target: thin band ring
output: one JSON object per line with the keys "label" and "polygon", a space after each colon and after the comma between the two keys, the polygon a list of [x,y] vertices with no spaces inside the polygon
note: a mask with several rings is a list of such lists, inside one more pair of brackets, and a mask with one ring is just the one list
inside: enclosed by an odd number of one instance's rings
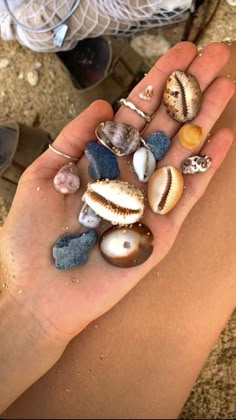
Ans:
{"label": "thin band ring", "polygon": [[50,144],[49,145],[49,149],[55,153],[61,156],[74,161],[78,161],[80,159],[78,158],[72,157],[63,153],[64,152],[61,152],[55,148]]}
{"label": "thin band ring", "polygon": [[152,121],[153,117],[150,115],[146,113],[138,108],[130,101],[124,98],[121,98],[120,101],[121,104],[129,108],[134,111],[148,123]]}

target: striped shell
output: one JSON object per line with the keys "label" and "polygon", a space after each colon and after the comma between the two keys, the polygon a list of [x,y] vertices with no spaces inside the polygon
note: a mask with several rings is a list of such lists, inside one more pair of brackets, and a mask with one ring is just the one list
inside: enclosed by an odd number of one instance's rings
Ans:
{"label": "striped shell", "polygon": [[135,188],[126,182],[114,180],[106,180],[104,181],[99,181],[89,184],[87,190],[83,195],[82,200],[85,201],[88,206],[92,208],[97,215],[115,225],[127,225],[132,224],[140,220],[143,215],[144,209],[144,198],[140,190]]}
{"label": "striped shell", "polygon": [[199,83],[195,77],[191,74],[184,73],[184,72],[176,69],[169,77],[167,81],[163,96],[163,101],[166,107],[167,111],[173,119],[179,122],[183,122],[190,121],[195,117],[198,111],[200,106],[201,96],[201,92],[200,88]]}
{"label": "striped shell", "polygon": [[149,181],[148,184],[147,196],[149,204],[154,213],[157,213],[162,215],[168,213],[176,205],[180,198],[183,192],[183,188],[184,184],[183,177],[179,170],[172,166],[167,166],[158,169],[154,172]]}

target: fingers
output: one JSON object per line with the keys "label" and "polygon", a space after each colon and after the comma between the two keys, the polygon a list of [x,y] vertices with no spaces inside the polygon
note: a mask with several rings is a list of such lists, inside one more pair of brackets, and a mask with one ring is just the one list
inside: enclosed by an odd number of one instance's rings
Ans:
{"label": "fingers", "polygon": [[[187,67],[187,72],[193,74],[197,79],[200,85],[202,92],[207,88],[217,75],[219,71],[225,64],[228,60],[230,55],[230,51],[226,45],[222,43],[211,43],[202,50],[201,55],[197,55],[188,68]],[[180,124],[171,119],[167,113],[164,105],[161,104],[152,122],[148,125],[143,134],[144,139],[149,133],[159,130],[164,130],[170,138],[174,135],[179,128]],[[178,69],[177,65],[174,69]]]}
{"label": "fingers", "polygon": [[[156,64],[139,84],[133,89],[127,98],[143,111],[151,115],[156,111],[160,103],[165,83],[170,73],[176,69],[179,69],[185,71],[190,64],[197,55],[197,48],[192,43],[186,42],[182,42],[177,44],[158,60]],[[124,106],[121,106],[115,117],[115,120],[130,124],[136,127],[141,131],[145,127],[146,123],[144,119],[131,110]],[[153,85],[153,98],[149,101],[145,101],[139,97],[139,93],[143,91],[148,85]]]}
{"label": "fingers", "polygon": [[181,165],[184,159],[191,155],[197,154],[200,150],[207,137],[207,135],[212,128],[233,95],[235,88],[234,84],[227,78],[221,77],[214,80],[214,81],[207,89],[203,96],[202,101],[201,109],[199,113],[191,123],[198,125],[202,128],[203,136],[201,144],[193,150],[186,149],[179,143],[178,134],[172,139],[170,147],[160,163],[161,167],[167,164],[180,168]]}
{"label": "fingers", "polygon": [[212,158],[212,165],[206,172],[192,175],[184,175],[184,182],[185,186],[184,193],[180,201],[174,209],[166,216],[172,221],[172,225],[179,229],[184,220],[192,208],[204,193],[208,185],[215,173],[222,163],[229,150],[233,140],[233,132],[227,128],[222,128],[215,133],[210,142],[205,145],[201,150],[201,154],[206,154]]}
{"label": "fingers", "polygon": [[221,68],[226,64],[230,57],[230,51],[228,47],[223,43],[214,42],[210,44],[205,47],[195,59],[189,67],[188,72],[194,75],[198,80],[200,84],[201,90],[204,91],[209,85],[214,77],[216,77]]}
{"label": "fingers", "polygon": [[[95,140],[95,127],[103,121],[112,120],[113,116],[113,112],[111,106],[106,102],[102,100],[98,100],[94,102],[76,118],[69,123],[61,132],[53,143],[53,147],[54,147],[63,153],[72,157],[76,157],[79,159],[82,155],[86,146],[86,143],[91,140]],[[63,165],[70,161],[64,157],[58,155],[49,149],[37,159],[31,167],[31,171],[36,171],[43,168],[45,177],[50,176]]]}

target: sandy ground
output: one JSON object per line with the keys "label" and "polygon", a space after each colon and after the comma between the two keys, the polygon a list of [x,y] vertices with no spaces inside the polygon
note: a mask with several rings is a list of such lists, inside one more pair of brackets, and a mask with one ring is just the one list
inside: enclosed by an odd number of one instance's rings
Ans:
{"label": "sandy ground", "polygon": [[[76,89],[63,65],[55,54],[41,54],[35,53],[13,42],[7,43],[0,40],[0,59],[5,58],[9,59],[9,65],[5,68],[0,69],[0,123],[9,120],[14,120],[32,126],[39,126],[48,131],[54,138],[62,127],[66,124],[84,109],[92,98],[103,97],[110,101],[114,100],[114,88],[119,94],[119,87],[111,82],[110,89],[104,88],[99,88],[86,93]],[[234,314],[218,340],[181,414],[181,418],[235,418],[236,412],[236,314]],[[212,41],[229,41],[236,38],[236,7],[230,7],[225,0],[221,0],[220,6],[212,21],[205,30],[197,45],[201,47]],[[148,67],[152,65],[159,55],[157,49],[153,48],[153,39],[150,34],[158,39],[164,35],[170,46],[180,40],[183,33],[184,25],[179,23],[171,28],[164,28],[142,33],[143,40],[139,34],[132,38],[133,45],[143,58],[144,65]],[[0,190],[0,225],[2,225],[9,209],[15,189],[11,187],[8,193],[2,194]],[[31,86],[27,79],[27,73],[36,67],[40,67],[37,71],[40,79],[35,87]],[[114,56],[129,40],[113,40]],[[121,87],[120,92],[125,88]]]}

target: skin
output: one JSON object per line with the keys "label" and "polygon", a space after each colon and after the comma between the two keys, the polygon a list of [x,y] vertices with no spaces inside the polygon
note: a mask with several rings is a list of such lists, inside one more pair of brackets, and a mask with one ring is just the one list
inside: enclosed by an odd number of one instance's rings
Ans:
{"label": "skin", "polygon": [[[27,169],[21,178],[10,213],[0,235],[1,271],[1,282],[4,287],[0,296],[1,335],[0,366],[2,380],[0,386],[0,412],[7,408],[19,395],[48,370],[58,359],[71,339],[84,329],[89,323],[106,312],[128,293],[150,270],[164,258],[169,251],[185,218],[204,192],[216,171],[223,161],[232,143],[234,133],[228,128],[221,128],[214,133],[210,143],[205,142],[207,135],[221,114],[234,93],[234,84],[226,77],[216,77],[229,58],[229,50],[224,44],[216,43],[208,45],[199,56],[193,44],[185,42],[176,45],[163,56],[129,95],[129,99],[144,111],[155,115],[151,123],[145,127],[145,121],[129,109],[122,107],[113,118],[117,121],[125,122],[135,126],[141,131],[144,138],[150,133],[164,127],[166,132],[172,138],[171,146],[159,166],[170,165],[180,168],[182,161],[191,154],[199,153],[211,156],[214,162],[208,171],[202,174],[184,177],[185,188],[183,196],[175,208],[168,215],[160,216],[152,213],[150,209],[146,209],[143,221],[150,227],[154,235],[154,250],[152,256],[141,266],[125,270],[110,266],[102,258],[96,247],[90,253],[88,263],[83,266],[64,271],[56,271],[51,254],[52,247],[59,236],[66,232],[73,233],[78,231],[77,216],[81,207],[81,196],[88,182],[86,175],[87,161],[83,154],[86,142],[94,138],[94,130],[100,122],[113,119],[112,109],[105,101],[96,101],[65,128],[54,142],[54,147],[69,155],[80,158],[81,189],[75,195],[67,196],[60,195],[53,187],[53,179],[56,173],[68,160],[48,150]],[[178,142],[177,134],[180,125],[169,117],[161,101],[162,92],[168,75],[175,69],[186,70],[196,76],[203,92],[201,110],[193,121],[203,128],[203,142],[193,151],[185,150]],[[120,160],[121,178],[140,186],[133,174],[128,169],[127,159]],[[145,102],[137,94],[150,84],[155,88],[152,100]],[[230,313],[234,306],[236,290],[232,290],[232,299]],[[166,413],[169,399],[160,414]],[[74,283],[72,279],[79,279],[79,283]],[[198,366],[204,361],[199,359]]]}

